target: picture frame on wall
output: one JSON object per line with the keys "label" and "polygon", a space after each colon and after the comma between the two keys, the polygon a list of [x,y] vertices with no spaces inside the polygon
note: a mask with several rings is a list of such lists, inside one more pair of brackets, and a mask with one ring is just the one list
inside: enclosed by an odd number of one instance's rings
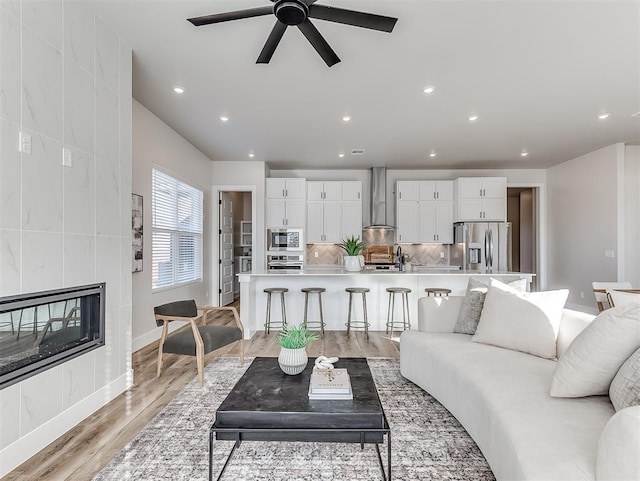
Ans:
{"label": "picture frame on wall", "polygon": [[143,271],[143,196],[136,194],[132,194],[132,273]]}

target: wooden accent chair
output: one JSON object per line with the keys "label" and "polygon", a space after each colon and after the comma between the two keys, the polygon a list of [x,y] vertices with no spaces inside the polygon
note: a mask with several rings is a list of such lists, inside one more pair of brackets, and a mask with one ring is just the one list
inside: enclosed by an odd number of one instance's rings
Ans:
{"label": "wooden accent chair", "polygon": [[613,302],[610,296],[607,292],[607,290],[616,289],[631,289],[631,282],[592,282],[593,291],[595,296],[597,305],[600,312],[614,306]]}
{"label": "wooden accent chair", "polygon": [[[244,364],[244,348],[243,344],[244,330],[237,311],[235,307],[227,307],[197,306],[194,300],[183,300],[169,303],[153,308],[157,325],[163,327],[159,345],[157,375],[159,378],[162,369],[164,352],[169,353],[196,356],[198,373],[201,388],[204,384],[204,355],[219,348],[238,341],[240,348],[240,362]],[[233,312],[236,326],[230,326],[206,325],[207,317],[210,312],[224,310]],[[192,329],[183,329],[168,336],[168,326],[171,321],[180,321],[189,323]],[[201,318],[203,326],[197,323]]]}

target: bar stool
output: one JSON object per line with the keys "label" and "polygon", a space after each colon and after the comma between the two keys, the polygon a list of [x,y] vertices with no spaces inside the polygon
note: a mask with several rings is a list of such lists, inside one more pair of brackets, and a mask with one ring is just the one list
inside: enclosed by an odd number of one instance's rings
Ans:
{"label": "bar stool", "polygon": [[[396,287],[390,287],[385,290],[389,293],[388,312],[386,326],[386,333],[393,332],[396,325],[401,326],[401,330],[406,330],[411,328],[409,313],[409,306],[408,293],[412,292],[410,288]],[[395,294],[400,294],[402,303],[402,321],[394,321]]]}
{"label": "bar stool", "polygon": [[[368,331],[369,325],[367,313],[366,297],[366,293],[370,292],[370,288],[350,287],[344,290],[349,293],[349,302],[348,319],[346,324],[347,330],[347,334],[349,334],[351,327],[363,327],[366,334],[367,340],[369,337]],[[362,294],[363,312],[364,320],[351,320],[352,308],[353,294]],[[354,324],[357,326],[352,326]]]}
{"label": "bar stool", "polygon": [[[285,305],[285,298],[284,294],[289,290],[286,288],[281,288],[275,287],[273,288],[265,288],[264,291],[267,295],[267,305],[265,325],[265,335],[268,335],[271,327],[279,327],[283,329],[287,326],[286,314]],[[282,314],[282,318],[280,322],[275,322],[276,326],[272,326],[271,315],[271,308],[272,294],[280,294],[280,298]]]}
{"label": "bar stool", "polygon": [[[311,324],[317,324],[321,331],[323,337],[324,333],[325,324],[323,318],[322,297],[322,293],[327,291],[325,288],[315,287],[310,287],[308,288],[302,288],[300,292],[303,292],[305,296],[304,313],[303,325],[307,327]],[[317,294],[318,296],[319,313],[320,319],[318,320],[308,320],[308,308],[309,294]]]}
{"label": "bar stool", "polygon": [[445,288],[425,288],[425,292],[427,293],[428,298],[431,294],[435,297],[446,297],[452,292],[451,289]]}

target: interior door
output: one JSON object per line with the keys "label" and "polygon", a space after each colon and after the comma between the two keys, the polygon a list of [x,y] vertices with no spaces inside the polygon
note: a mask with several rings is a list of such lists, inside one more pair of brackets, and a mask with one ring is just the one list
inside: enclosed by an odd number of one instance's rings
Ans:
{"label": "interior door", "polygon": [[233,282],[234,278],[233,255],[233,203],[228,192],[220,192],[219,205],[219,284],[220,288],[219,293],[219,306],[225,306],[233,302],[234,298]]}

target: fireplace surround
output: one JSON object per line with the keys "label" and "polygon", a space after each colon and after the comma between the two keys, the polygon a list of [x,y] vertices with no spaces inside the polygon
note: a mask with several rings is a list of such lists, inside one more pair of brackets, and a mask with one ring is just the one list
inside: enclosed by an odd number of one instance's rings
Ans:
{"label": "fireplace surround", "polygon": [[106,286],[105,282],[83,286],[25,294],[0,298],[0,389],[4,388],[97,348],[105,344],[105,306]]}

